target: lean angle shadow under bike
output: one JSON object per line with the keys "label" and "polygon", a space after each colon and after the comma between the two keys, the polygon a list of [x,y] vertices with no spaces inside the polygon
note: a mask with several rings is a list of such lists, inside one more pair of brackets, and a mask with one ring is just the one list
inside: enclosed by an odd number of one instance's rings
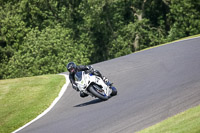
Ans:
{"label": "lean angle shadow under bike", "polygon": [[100,77],[99,77],[95,75],[93,75],[89,73],[83,72],[85,71],[80,71],[75,74],[75,81],[80,91],[81,91],[87,94],[93,96],[91,97],[96,97],[102,100],[107,100],[112,96],[113,96],[117,95],[117,91],[115,87],[108,83],[107,85]]}

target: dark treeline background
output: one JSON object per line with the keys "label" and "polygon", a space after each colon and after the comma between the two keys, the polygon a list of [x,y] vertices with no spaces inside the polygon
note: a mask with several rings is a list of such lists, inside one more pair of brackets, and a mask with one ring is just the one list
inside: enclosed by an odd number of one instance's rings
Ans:
{"label": "dark treeline background", "polygon": [[200,0],[0,0],[0,79],[21,77],[63,72],[66,71],[65,65],[70,61],[74,61],[78,64],[90,64],[114,58],[134,52],[149,47],[178,39],[184,37],[200,33]]}

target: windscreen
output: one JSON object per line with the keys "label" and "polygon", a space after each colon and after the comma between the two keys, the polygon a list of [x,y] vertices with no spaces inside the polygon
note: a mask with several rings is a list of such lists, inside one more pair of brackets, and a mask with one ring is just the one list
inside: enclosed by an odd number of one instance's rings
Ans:
{"label": "windscreen", "polygon": [[78,72],[76,72],[75,77],[75,81],[81,81],[82,79],[82,71]]}

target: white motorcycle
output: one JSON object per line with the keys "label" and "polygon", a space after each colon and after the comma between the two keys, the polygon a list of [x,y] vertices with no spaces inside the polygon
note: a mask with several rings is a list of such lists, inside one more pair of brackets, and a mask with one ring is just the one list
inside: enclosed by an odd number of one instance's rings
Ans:
{"label": "white motorcycle", "polygon": [[80,71],[75,74],[75,81],[80,91],[81,91],[87,94],[93,96],[91,97],[96,97],[102,100],[107,100],[112,96],[113,96],[117,95],[117,91],[115,87],[111,85],[108,84],[108,85],[104,83],[104,81],[99,77],[95,75],[89,73],[83,72],[85,71]]}

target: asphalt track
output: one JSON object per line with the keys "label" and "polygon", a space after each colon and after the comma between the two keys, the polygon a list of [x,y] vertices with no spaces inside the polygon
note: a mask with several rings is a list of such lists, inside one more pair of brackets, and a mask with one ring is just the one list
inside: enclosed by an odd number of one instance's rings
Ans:
{"label": "asphalt track", "polygon": [[128,133],[132,133],[153,125],[167,118],[192,107],[200,104],[200,37],[192,39],[173,43],[125,56],[96,64],[94,64],[94,67],[99,70],[112,81],[118,90],[118,95],[104,102],[90,97],[84,98],[80,98],[78,93],[73,90],[70,85],[63,96],[51,111],[41,118],[27,127],[18,132],[21,133]]}

